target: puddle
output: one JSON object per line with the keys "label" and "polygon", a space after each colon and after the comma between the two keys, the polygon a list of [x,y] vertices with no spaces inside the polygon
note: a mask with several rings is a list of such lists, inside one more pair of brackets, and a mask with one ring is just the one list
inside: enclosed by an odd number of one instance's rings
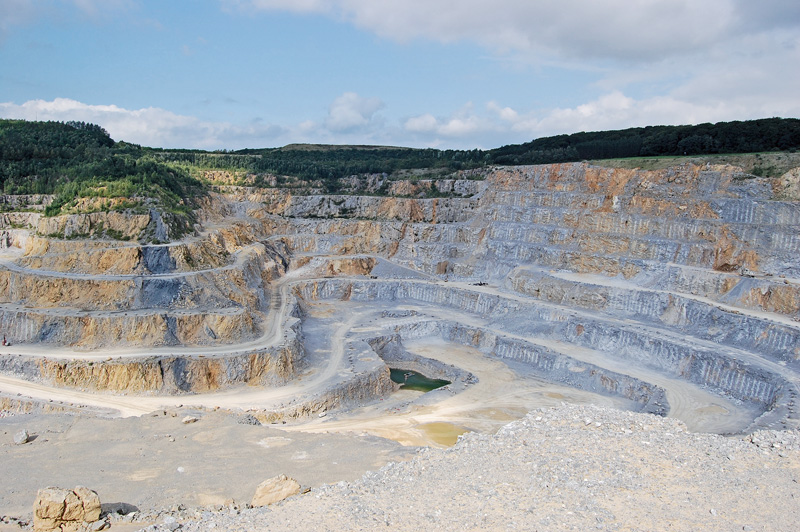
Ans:
{"label": "puddle", "polygon": [[703,415],[729,415],[730,411],[722,406],[713,404],[707,406],[698,408],[695,410],[698,414]]}
{"label": "puddle", "polygon": [[444,446],[451,446],[455,444],[460,435],[471,431],[461,426],[446,422],[430,422],[432,423],[419,424],[414,427],[424,433],[429,440]]}
{"label": "puddle", "polygon": [[401,384],[401,389],[427,392],[441,387],[452,383],[451,381],[440,379],[430,379],[417,372],[402,369],[390,368],[391,380],[396,383]]}

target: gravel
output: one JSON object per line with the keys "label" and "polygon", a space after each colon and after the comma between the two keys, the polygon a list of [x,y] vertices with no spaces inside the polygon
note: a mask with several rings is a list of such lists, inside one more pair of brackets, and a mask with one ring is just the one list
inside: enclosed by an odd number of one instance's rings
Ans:
{"label": "gravel", "polygon": [[536,410],[492,435],[468,432],[454,447],[444,450],[424,448],[410,461],[390,464],[355,481],[327,485],[266,508],[226,508],[221,511],[192,510],[147,516],[156,523],[143,529],[152,532],[171,530],[193,531],[324,530],[577,530],[746,530],[795,531],[800,521],[800,436],[797,431],[762,431],[743,437],[691,433],[677,420],[596,407],[563,405],[557,408]]}

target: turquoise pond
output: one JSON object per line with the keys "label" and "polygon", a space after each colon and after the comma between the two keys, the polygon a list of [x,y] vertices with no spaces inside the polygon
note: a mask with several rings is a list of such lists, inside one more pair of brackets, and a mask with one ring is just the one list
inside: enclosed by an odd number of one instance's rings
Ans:
{"label": "turquoise pond", "polygon": [[451,381],[440,379],[430,379],[418,372],[394,368],[390,368],[391,380],[396,383],[401,384],[401,389],[412,390],[427,392],[452,383]]}

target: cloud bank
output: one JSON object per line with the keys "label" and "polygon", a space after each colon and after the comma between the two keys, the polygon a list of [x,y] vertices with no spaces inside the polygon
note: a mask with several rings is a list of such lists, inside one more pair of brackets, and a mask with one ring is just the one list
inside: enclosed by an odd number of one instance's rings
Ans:
{"label": "cloud bank", "polygon": [[448,115],[425,109],[403,120],[400,128],[418,143],[461,145],[468,139],[484,147],[490,134],[509,143],[526,135],[532,137],[568,132],[660,124],[679,124],[779,116],[800,116],[800,29],[800,1],[778,0],[757,3],[747,0],[586,0],[497,0],[491,3],[480,0],[276,0],[220,0],[228,8],[253,13],[279,11],[320,15],[343,21],[384,38],[400,42],[416,40],[477,43],[498,56],[532,68],[544,66],[597,73],[596,98],[569,108],[513,109],[500,102],[462,103]]}
{"label": "cloud bank", "polygon": [[756,3],[749,0],[564,0],[496,0],[490,3],[483,0],[328,0],[221,0],[225,6],[252,11],[284,11],[321,14],[343,20],[383,37],[402,42],[420,38],[445,42],[470,40],[500,51],[512,51],[586,60],[602,58],[629,61],[649,61],[687,54],[747,35],[800,26],[800,3],[793,0],[778,0]]}
{"label": "cloud bank", "polygon": [[212,149],[226,148],[236,145],[241,147],[254,145],[260,147],[274,145],[276,140],[286,133],[286,129],[279,126],[266,124],[256,121],[248,125],[236,125],[223,122],[203,121],[194,117],[175,114],[167,110],[152,107],[131,110],[112,105],[95,105],[64,98],[58,98],[51,101],[32,100],[19,105],[12,103],[0,103],[0,116],[5,118],[46,121],[84,121],[98,124],[105,128],[114,139],[153,147]]}
{"label": "cloud bank", "polygon": [[[778,0],[757,3],[749,0],[521,0],[380,0],[217,0],[225,11],[257,16],[277,12],[327,17],[395,42],[428,41],[479,44],[493,57],[533,71],[544,68],[592,73],[595,82],[585,88],[580,102],[540,108],[533,87],[530,102],[452,101],[452,108],[413,108],[403,116],[393,115],[392,101],[381,94],[359,94],[358,88],[330,96],[327,112],[300,123],[271,123],[257,119],[241,124],[201,119],[154,107],[133,109],[63,98],[0,103],[0,117],[47,120],[85,120],[103,125],[115,138],[150,146],[202,148],[206,149],[276,146],[294,142],[359,143],[466,148],[490,148],[554,134],[661,124],[683,124],[781,116],[800,116],[800,1]],[[54,0],[46,5],[70,6],[80,16],[96,19],[136,9],[134,0]],[[36,4],[21,0],[0,1],[0,42],[9,29],[48,15]]]}

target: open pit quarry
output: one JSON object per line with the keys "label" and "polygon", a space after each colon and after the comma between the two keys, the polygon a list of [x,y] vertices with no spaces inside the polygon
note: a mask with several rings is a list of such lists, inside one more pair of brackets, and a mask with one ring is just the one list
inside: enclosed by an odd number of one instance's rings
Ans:
{"label": "open pit quarry", "polygon": [[[66,412],[105,417],[125,417],[178,408],[244,414],[291,434],[364,432],[412,446],[449,446],[464,432],[491,433],[534,409],[564,404],[593,405],[674,418],[693,432],[743,436],[760,430],[797,430],[800,374],[800,203],[779,198],[776,182],[743,174],[736,167],[688,164],[658,171],[611,169],[582,164],[493,168],[482,180],[473,175],[433,182],[393,181],[389,195],[294,195],[287,189],[220,186],[205,200],[194,236],[158,244],[136,244],[142,234],[169,236],[157,215],[89,214],[46,218],[34,208],[0,214],[0,330],[11,345],[0,348],[0,403],[5,413]],[[390,379],[390,367],[451,382],[428,393],[403,390]],[[96,238],[109,228],[131,241]],[[434,198],[418,198],[419,190],[435,190]]]}

